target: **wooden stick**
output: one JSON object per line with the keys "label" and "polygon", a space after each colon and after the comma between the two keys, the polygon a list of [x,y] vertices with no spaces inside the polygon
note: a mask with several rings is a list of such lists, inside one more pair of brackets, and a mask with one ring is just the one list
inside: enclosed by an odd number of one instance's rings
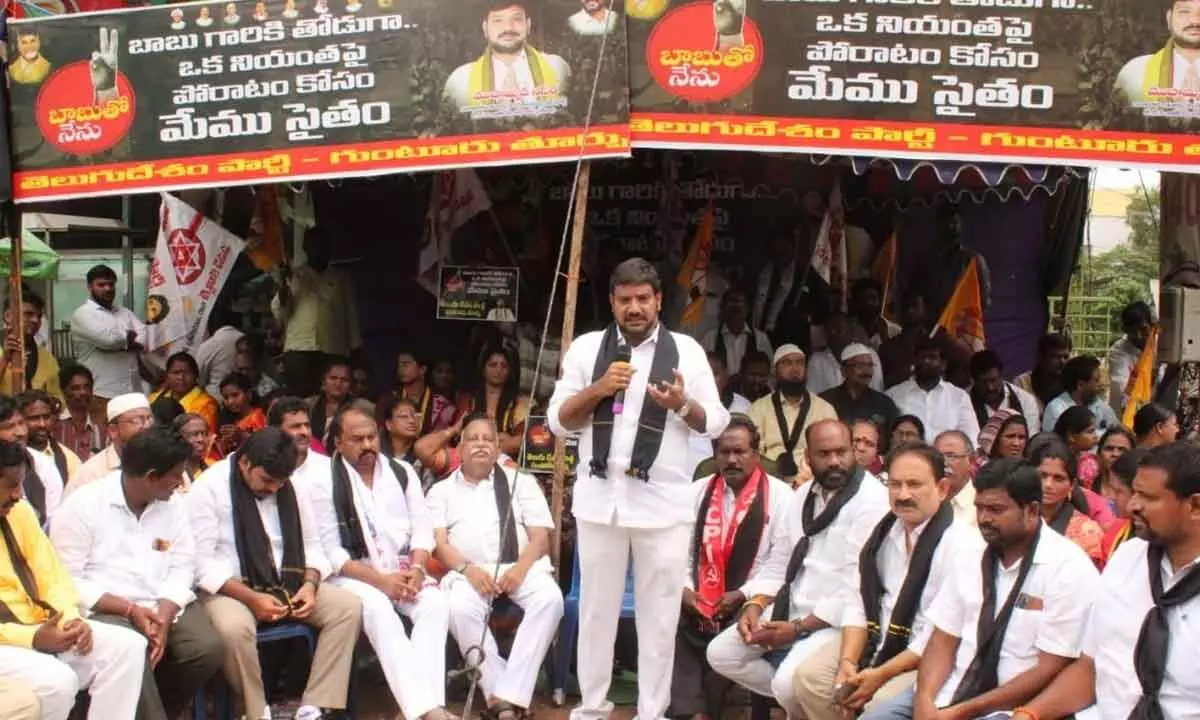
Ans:
{"label": "wooden stick", "polygon": [[10,385],[14,395],[25,390],[25,372],[26,362],[25,331],[23,315],[22,270],[23,265],[22,252],[22,242],[19,211],[11,200],[5,206],[6,224],[10,237],[10,267],[9,288],[10,326],[7,333],[15,335],[17,351],[11,355],[6,352]]}
{"label": "wooden stick", "polygon": [[[561,335],[560,358],[564,357],[573,338],[584,234],[587,221],[587,212],[590,178],[590,161],[583,159],[577,180],[575,202]],[[564,438],[558,437],[555,443],[551,506],[555,528],[555,535],[551,547],[551,556],[557,572],[561,572],[560,555],[562,536],[562,520],[565,492],[565,480],[567,472]]]}

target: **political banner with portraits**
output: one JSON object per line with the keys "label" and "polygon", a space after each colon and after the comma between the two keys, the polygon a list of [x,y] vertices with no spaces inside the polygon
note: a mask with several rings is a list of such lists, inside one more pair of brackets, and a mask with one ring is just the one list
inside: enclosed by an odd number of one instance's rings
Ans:
{"label": "political banner with portraits", "polygon": [[627,0],[634,146],[723,148],[1005,162],[1100,165],[1200,172],[1200,0]]}
{"label": "political banner with portraits", "polygon": [[480,267],[440,265],[437,318],[445,320],[462,320],[504,322],[516,322],[517,317],[519,278],[519,267]]}
{"label": "political banner with portraits", "polygon": [[20,202],[132,192],[356,176],[474,166],[547,162],[629,154],[629,111],[624,17],[598,0],[463,0],[264,0],[190,3],[40,18],[11,23],[8,71],[11,86],[15,198]]}

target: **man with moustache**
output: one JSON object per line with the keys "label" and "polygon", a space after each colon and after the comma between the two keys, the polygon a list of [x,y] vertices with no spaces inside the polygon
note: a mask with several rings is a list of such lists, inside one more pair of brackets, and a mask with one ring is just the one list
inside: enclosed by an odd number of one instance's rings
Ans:
{"label": "man with moustache", "polygon": [[923,422],[928,437],[934,437],[947,430],[959,430],[969,438],[977,438],[980,428],[968,393],[945,380],[946,362],[944,349],[938,341],[925,336],[917,342],[913,358],[912,376],[909,380],[889,389],[886,394],[895,402],[900,414],[914,415]]}
{"label": "man with moustache", "polygon": [[571,30],[578,35],[585,36],[600,36],[610,34],[615,26],[617,19],[617,15],[611,8],[612,0],[581,0],[581,9],[568,18],[568,24]]}
{"label": "man with moustache", "polygon": [[1166,23],[1170,36],[1165,45],[1154,53],[1135,57],[1126,63],[1119,72],[1115,84],[1115,89],[1129,104],[1151,100],[1152,90],[1181,89],[1200,93],[1200,0],[1165,0],[1159,4],[1164,8]]}
{"label": "man with moustache", "polygon": [[1102,384],[1100,361],[1092,355],[1082,355],[1070,359],[1063,367],[1063,392],[1046,405],[1041,426],[1043,432],[1053,432],[1056,424],[1063,412],[1071,406],[1080,405],[1089,409],[1095,420],[1097,432],[1101,433],[1111,427],[1117,427],[1121,424],[1111,406],[1101,398],[1100,391]]}
{"label": "man with moustache", "polygon": [[933,630],[915,641],[922,654],[915,687],[866,713],[864,720],[928,718],[970,719],[1009,712],[1033,698],[1080,653],[1081,633],[1099,583],[1093,563],[1074,543],[1043,525],[1041,514],[1041,482],[1037,468],[1022,459],[995,459],[980,470],[975,482],[979,529],[987,547],[981,552],[961,552],[949,579],[925,614]]}
{"label": "man with moustache", "polygon": [[[407,719],[445,720],[445,646],[449,623],[449,607],[435,580],[427,577],[427,564],[434,547],[434,533],[418,475],[407,463],[386,458],[380,455],[378,427],[368,407],[352,404],[337,413],[331,431],[336,450],[327,471],[310,473],[302,486],[310,495],[321,541],[334,575],[328,582],[351,592],[363,602],[363,629],[376,652],[390,690]],[[413,620],[411,638],[400,618],[401,613]]]}
{"label": "man with moustache", "polygon": [[561,97],[567,86],[571,70],[561,56],[540,52],[527,42],[533,24],[525,3],[506,0],[493,0],[487,3],[487,11],[482,23],[482,30],[488,45],[482,56],[455,69],[446,81],[443,94],[460,112],[495,105],[552,101]]}
{"label": "man with moustache", "polygon": [[1122,543],[1105,567],[1097,597],[1104,599],[1092,605],[1079,659],[1063,670],[1040,695],[1013,713],[1017,720],[1071,716],[1117,720],[1141,720],[1195,717],[1200,696],[1200,676],[1195,671],[1197,621],[1200,616],[1200,448],[1190,442],[1178,442],[1148,451],[1139,464],[1129,507],[1137,537]]}
{"label": "man with moustache", "polygon": [[86,280],[90,298],[71,315],[71,337],[77,360],[93,373],[95,396],[105,402],[117,396],[142,390],[139,374],[138,354],[141,350],[140,339],[144,333],[144,325],[131,311],[115,304],[117,274],[106,265],[98,265],[87,271]]}
{"label": "man with moustache", "polygon": [[692,337],[667,330],[658,320],[662,304],[662,286],[655,266],[638,257],[619,263],[610,276],[610,302],[616,323],[606,329],[577,337],[562,360],[563,372],[549,404],[548,421],[556,436],[579,435],[579,474],[574,490],[573,510],[577,521],[581,583],[579,656],[577,662],[582,702],[572,713],[572,720],[606,719],[614,706],[607,700],[617,627],[628,564],[632,558],[638,626],[639,717],[662,718],[669,704],[674,643],[680,611],[679,580],[687,574],[692,498],[688,448],[691,432],[713,438],[723,431],[729,420],[703,349]]}
{"label": "man with moustache", "polygon": [[16,444],[24,450],[27,459],[26,466],[27,471],[24,475],[24,496],[33,509],[43,527],[47,526],[61,503],[64,493],[64,480],[53,460],[42,453],[28,449],[29,430],[23,415],[19,412],[16,402],[9,397],[0,394],[0,440]]}
{"label": "man with moustache", "polygon": [[[843,369],[843,352],[854,343],[854,328],[847,314],[836,312],[831,313],[824,326],[827,344],[825,348],[813,353],[808,370],[808,386],[814,392],[820,394],[841,384],[844,380]],[[875,351],[868,347],[859,345],[865,348],[871,364],[871,377],[868,385],[873,389],[879,391],[884,389],[881,364]]]}
{"label": "man with moustache", "polygon": [[964,433],[956,430],[950,430],[939,434],[934,440],[933,445],[945,460],[947,492],[947,502],[952,506],[956,519],[960,522],[973,527],[977,525],[975,502],[976,492],[972,482],[974,451],[974,446]]}
{"label": "man with moustache", "polygon": [[956,522],[951,506],[947,502],[946,467],[939,451],[926,445],[903,447],[889,458],[886,483],[892,510],[874,529],[858,560],[858,592],[848,594],[841,622],[841,637],[826,644],[796,670],[795,690],[807,720],[840,720],[897,695],[914,684],[920,656],[910,645],[928,626],[925,615],[940,589],[949,581],[958,553],[972,550],[982,542],[973,527]]}
{"label": "man with moustache", "polygon": [[702,344],[708,352],[717,352],[723,358],[730,374],[737,374],[741,371],[744,358],[751,352],[756,350],[768,356],[772,353],[771,341],[765,333],[749,324],[749,302],[746,292],[739,288],[729,288],[721,298],[721,324],[704,335]]}
{"label": "man with moustache", "polygon": [[795,486],[807,482],[813,475],[806,461],[805,449],[808,428],[823,420],[835,420],[839,417],[833,407],[825,400],[809,391],[806,381],[807,371],[806,355],[798,346],[789,343],[779,347],[774,355],[775,391],[754,401],[748,414],[762,434],[760,452],[767,457],[777,459],[779,477]]}
{"label": "man with moustache", "polygon": [[28,432],[27,447],[52,460],[62,479],[70,478],[81,465],[79,457],[67,447],[61,446],[53,435],[53,428],[56,423],[54,399],[43,390],[29,390],[17,396],[15,400],[19,411],[25,420]]}
{"label": "man with moustache", "polygon": [[991,350],[981,350],[972,356],[969,363],[969,368],[972,384],[969,392],[979,425],[982,429],[998,411],[1005,409],[1022,414],[1025,418],[1027,427],[1038,429],[1041,425],[1041,414],[1038,401],[1032,394],[1012,383],[1005,381],[1003,365],[997,353]]}
{"label": "man with moustache", "polygon": [[742,607],[737,624],[723,631],[708,645],[707,658],[714,671],[760,695],[774,697],[793,719],[805,716],[793,688],[794,671],[817,650],[838,637],[837,628],[844,612],[844,595],[856,588],[858,557],[872,530],[888,510],[887,489],[853,460],[850,428],[835,420],[823,420],[808,428],[806,454],[815,478],[795,493],[772,541],[770,555],[744,587],[749,599]]}
{"label": "man with moustache", "polygon": [[94,455],[81,465],[69,480],[63,494],[67,497],[76,490],[121,468],[121,454],[125,445],[131,438],[154,422],[148,398],[140,393],[130,393],[112,398],[106,405],[109,443],[102,452]]}
{"label": "man with moustache", "polygon": [[731,625],[747,597],[745,587],[750,576],[769,557],[774,530],[784,519],[793,490],[786,483],[765,473],[759,462],[757,429],[747,416],[735,414],[716,442],[716,466],[719,473],[694,482],[696,522],[693,531],[691,569],[684,582],[681,617],[675,647],[675,657],[668,716],[706,720],[720,717],[728,681],[712,671],[706,660],[706,647],[719,631]]}
{"label": "man with moustache", "polygon": [[820,393],[820,397],[832,405],[840,419],[848,423],[866,419],[880,428],[890,428],[899,413],[892,399],[872,386],[872,379],[878,371],[878,357],[868,346],[858,343],[850,343],[840,352],[842,383]]}

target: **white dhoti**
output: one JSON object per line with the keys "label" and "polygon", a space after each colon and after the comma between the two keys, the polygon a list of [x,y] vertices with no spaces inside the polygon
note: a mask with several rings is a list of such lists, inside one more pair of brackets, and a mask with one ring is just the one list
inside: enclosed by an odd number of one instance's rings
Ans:
{"label": "white dhoti", "polygon": [[25,648],[0,645],[0,677],[22,682],[35,692],[40,702],[43,720],[66,720],[80,690],[87,690],[90,696],[89,720],[108,720],[118,718],[134,718],[140,694],[148,642],[141,634],[129,629],[99,622],[90,624],[94,644],[89,654],[81,655],[73,651],[52,655]]}
{"label": "white dhoti", "polygon": [[[443,578],[441,587],[450,600],[450,630],[464,658],[473,661],[479,654],[470,650],[482,644],[483,656],[480,685],[485,695],[525,708],[529,708],[538,674],[563,614],[563,595],[552,574],[536,566],[529,571],[520,587],[508,597],[525,612],[517,629],[507,661],[500,656],[493,634],[485,624],[491,600],[478,594],[463,575],[452,571]],[[502,566],[500,575],[508,568]]]}
{"label": "white dhoti", "polygon": [[682,580],[686,577],[692,528],[690,524],[676,524],[665,528],[645,529],[577,521],[581,586],[577,665],[581,696],[581,705],[572,712],[572,720],[597,720],[608,717],[614,707],[607,697],[611,682],[615,641],[630,557],[633,562],[635,617],[638,651],[638,694],[637,717],[641,720],[658,720],[664,717],[669,705],[676,635],[681,609]]}
{"label": "white dhoti", "polygon": [[[790,718],[804,718],[804,712],[794,690],[793,679],[797,668],[811,655],[827,643],[839,636],[838,629],[826,628],[815,632],[792,645],[786,656],[776,668],[763,657],[768,651],[757,645],[746,645],[734,624],[712,640],[707,649],[707,658],[714,671],[757,694],[767,697],[773,697],[785,710]],[[769,606],[764,612],[763,617],[769,619],[772,610]]]}
{"label": "white dhoti", "polygon": [[[443,592],[437,587],[424,587],[414,602],[392,602],[381,590],[355,579],[338,576],[328,581],[358,596],[362,603],[363,629],[375,651],[389,687],[406,718],[414,720],[445,704],[445,648],[450,616],[449,604]],[[397,612],[410,618],[413,626],[411,637],[407,632]]]}

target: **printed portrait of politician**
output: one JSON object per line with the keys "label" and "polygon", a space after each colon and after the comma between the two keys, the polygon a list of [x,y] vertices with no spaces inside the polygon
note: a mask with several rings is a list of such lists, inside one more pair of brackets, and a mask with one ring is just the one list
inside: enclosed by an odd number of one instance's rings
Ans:
{"label": "printed portrait of politician", "polygon": [[[532,22],[526,3],[499,1],[485,3],[486,10],[481,26],[487,46],[480,57],[455,69],[446,81],[443,95],[461,111],[504,103],[521,104],[533,103],[542,104],[561,100],[570,75],[570,69],[563,57],[539,51],[529,43]],[[491,93],[505,93],[497,97]]]}
{"label": "printed portrait of politician", "polygon": [[713,15],[716,38],[716,49],[723,49],[741,46],[745,45],[743,34],[747,0],[713,0]]}
{"label": "printed portrait of politician", "polygon": [[11,80],[16,84],[32,85],[41,83],[50,72],[51,64],[42,54],[40,35],[35,30],[22,27],[17,29],[17,57],[9,63],[8,69]]}
{"label": "printed portrait of politician", "polygon": [[575,34],[582,36],[600,36],[610,34],[616,26],[617,14],[612,8],[612,0],[580,0],[581,9],[568,18],[568,25]]}
{"label": "printed portrait of politician", "polygon": [[1136,57],[1126,63],[1120,71],[1115,84],[1116,89],[1130,104],[1150,99],[1150,91],[1155,88],[1172,88],[1200,93],[1200,0],[1154,0],[1164,8],[1166,24],[1169,35],[1165,45],[1154,53]]}

